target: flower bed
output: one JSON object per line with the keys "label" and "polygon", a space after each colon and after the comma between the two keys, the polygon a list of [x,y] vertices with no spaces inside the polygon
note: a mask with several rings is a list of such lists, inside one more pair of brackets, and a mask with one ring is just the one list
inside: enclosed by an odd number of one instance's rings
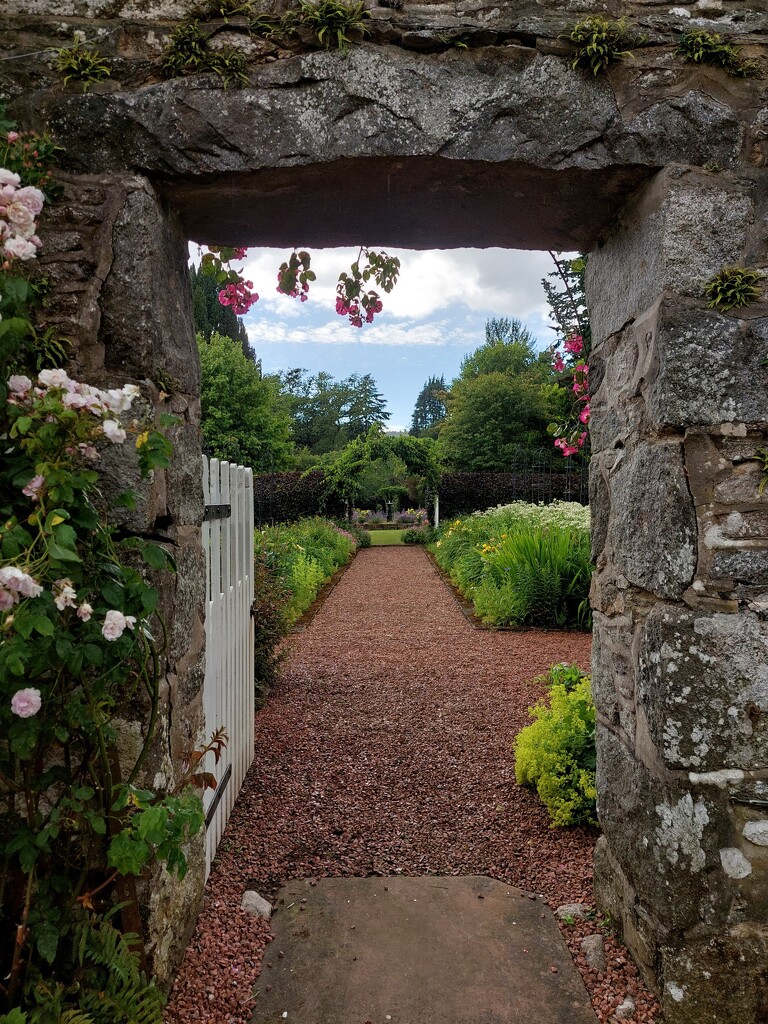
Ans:
{"label": "flower bed", "polygon": [[442,569],[446,571],[463,595],[473,602],[476,614],[486,623],[497,627],[531,625],[588,628],[590,624],[588,597],[591,575],[589,529],[589,510],[577,503],[555,502],[547,506],[516,502],[453,521],[443,526],[429,549]]}

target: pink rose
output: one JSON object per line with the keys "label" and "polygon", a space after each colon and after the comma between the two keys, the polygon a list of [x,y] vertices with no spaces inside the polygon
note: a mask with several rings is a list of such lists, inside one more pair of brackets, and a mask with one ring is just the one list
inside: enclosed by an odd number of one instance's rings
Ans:
{"label": "pink rose", "polygon": [[26,496],[35,501],[39,501],[40,497],[40,491],[46,479],[41,475],[37,473],[22,490],[22,493]]}
{"label": "pink rose", "polygon": [[1,587],[0,588],[0,612],[7,612],[12,608],[16,600],[11,592]]}
{"label": "pink rose", "polygon": [[58,609],[62,611],[66,608],[76,606],[76,592],[72,585],[72,581],[68,579],[61,579],[54,582],[53,587],[54,601]]}
{"label": "pink rose", "polygon": [[32,387],[32,381],[27,376],[21,375],[11,375],[8,380],[8,389],[14,394],[22,396],[26,394]]}
{"label": "pink rose", "polygon": [[79,607],[77,611],[77,616],[84,622],[89,621],[92,615],[93,609],[87,602],[83,602]]}
{"label": "pink rose", "polygon": [[136,619],[134,616],[125,616],[118,610],[107,611],[102,629],[102,635],[108,640],[114,640],[121,637],[126,627],[133,629],[135,625]]}
{"label": "pink rose", "polygon": [[3,249],[6,255],[11,258],[17,258],[23,261],[27,261],[35,257],[36,253],[36,247],[33,243],[18,236],[14,236],[6,240],[3,245]]}
{"label": "pink rose", "polygon": [[42,705],[41,694],[39,690],[35,688],[26,688],[16,692],[12,698],[11,705],[11,709],[14,714],[21,718],[30,718],[37,714],[40,710]]}
{"label": "pink rose", "polygon": [[20,179],[19,175],[4,168],[0,168],[0,186],[4,186],[11,185],[17,187],[20,185]]}
{"label": "pink rose", "polygon": [[42,211],[44,202],[44,194],[37,188],[30,186],[25,186],[17,190],[15,197],[15,201],[26,207],[34,217]]}

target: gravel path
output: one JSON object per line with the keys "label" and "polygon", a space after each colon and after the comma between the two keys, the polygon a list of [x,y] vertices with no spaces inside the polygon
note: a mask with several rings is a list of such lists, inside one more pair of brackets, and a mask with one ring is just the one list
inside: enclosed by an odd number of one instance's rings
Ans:
{"label": "gravel path", "polygon": [[[269,928],[238,909],[243,889],[254,888],[269,898],[287,878],[372,874],[485,874],[544,895],[552,907],[568,902],[591,903],[591,861],[596,832],[591,829],[552,829],[537,796],[515,784],[511,744],[543,689],[530,680],[560,660],[589,666],[590,636],[582,634],[535,631],[498,633],[473,629],[422,549],[384,548],[362,550],[308,627],[292,636],[281,681],[256,719],[256,759],[235,807],[208,885],[206,905],[176,981],[166,1021],[246,1024],[255,988],[269,984]],[[607,972],[587,968],[580,953],[580,937],[597,930],[593,922],[561,925],[603,1022],[628,994],[638,1003],[630,1021],[652,1023],[657,1008],[621,947],[609,936]]]}

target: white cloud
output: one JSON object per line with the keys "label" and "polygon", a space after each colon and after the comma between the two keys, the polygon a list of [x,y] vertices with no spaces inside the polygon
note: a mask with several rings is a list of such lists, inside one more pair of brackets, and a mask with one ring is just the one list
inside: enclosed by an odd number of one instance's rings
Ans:
{"label": "white cloud", "polygon": [[258,350],[261,345],[273,343],[344,345],[354,344],[396,346],[442,346],[447,345],[461,347],[474,344],[477,339],[477,329],[447,320],[419,324],[412,321],[401,322],[381,321],[358,329],[351,326],[345,318],[339,317],[316,326],[295,326],[272,321],[254,321],[247,324],[249,340]]}
{"label": "white cloud", "polygon": [[[554,268],[547,253],[493,248],[419,251],[411,250],[391,251],[401,259],[401,274],[392,294],[382,296],[386,314],[400,319],[419,320],[460,304],[472,310],[517,317],[524,320],[535,315],[546,317],[547,308],[540,280]],[[252,280],[262,299],[254,310],[265,309],[272,315],[297,318],[302,311],[302,303],[275,293],[277,267],[287,258],[288,250],[264,249],[252,251],[245,264],[246,276]],[[309,302],[314,306],[332,309],[335,301],[335,288],[339,273],[347,268],[358,255],[355,249],[323,249],[312,252],[312,267],[319,279],[311,285]]]}

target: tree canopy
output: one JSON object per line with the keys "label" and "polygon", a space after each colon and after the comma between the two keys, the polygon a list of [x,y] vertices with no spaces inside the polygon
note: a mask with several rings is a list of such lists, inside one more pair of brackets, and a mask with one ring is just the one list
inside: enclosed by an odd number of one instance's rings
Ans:
{"label": "tree canopy", "polygon": [[376,382],[370,374],[361,375],[354,373],[341,381],[324,371],[311,375],[305,369],[295,368],[280,374],[283,388],[290,400],[294,425],[294,438],[299,447],[308,449],[313,455],[321,455],[341,448],[350,441],[366,434],[372,426],[382,426],[390,417],[383,396],[378,392]]}
{"label": "tree canopy", "polygon": [[360,491],[363,475],[376,460],[394,456],[402,461],[409,472],[424,478],[428,487],[437,488],[440,477],[440,469],[436,454],[434,442],[428,438],[417,438],[406,434],[394,435],[385,435],[379,426],[372,426],[364,437],[358,437],[324,464],[326,495],[354,501]]}
{"label": "tree canopy", "polygon": [[418,396],[416,400],[409,433],[414,436],[423,436],[436,437],[440,425],[445,418],[447,413],[445,396],[446,388],[444,376],[430,376]]}
{"label": "tree canopy", "polygon": [[213,332],[207,341],[202,334],[198,335],[201,369],[202,431],[207,452],[216,457],[258,469],[289,469],[293,461],[293,449],[289,403],[281,392],[279,379],[274,376],[263,376],[259,365],[247,358],[238,342],[229,337]]}

